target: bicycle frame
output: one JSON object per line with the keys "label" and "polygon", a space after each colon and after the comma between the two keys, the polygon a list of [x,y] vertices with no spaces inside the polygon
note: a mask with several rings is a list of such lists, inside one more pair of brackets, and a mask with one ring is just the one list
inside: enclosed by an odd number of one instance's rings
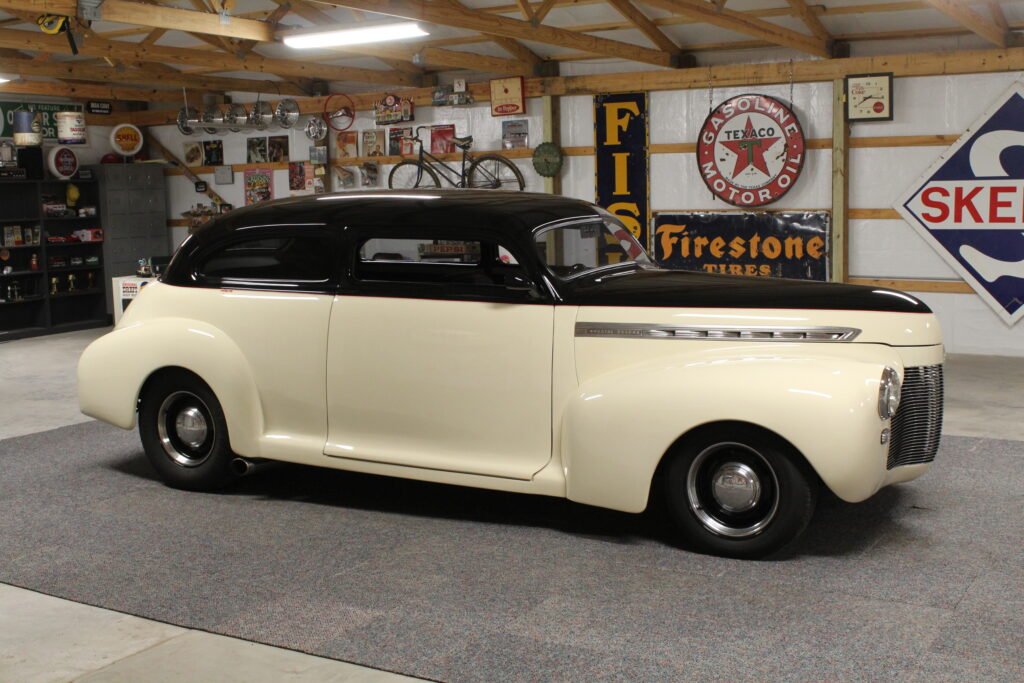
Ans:
{"label": "bicycle frame", "polygon": [[455,188],[464,188],[467,184],[467,162],[472,160],[468,149],[462,149],[461,172],[426,150],[423,141],[419,136],[419,131],[427,127],[421,126],[416,128],[416,134],[413,139],[419,144],[419,151],[418,160],[420,164],[424,163],[429,159],[430,166],[447,182]]}

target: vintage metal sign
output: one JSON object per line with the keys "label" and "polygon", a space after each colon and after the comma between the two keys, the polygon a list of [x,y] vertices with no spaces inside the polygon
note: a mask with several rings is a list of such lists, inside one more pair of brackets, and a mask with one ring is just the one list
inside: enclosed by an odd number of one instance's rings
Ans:
{"label": "vintage metal sign", "polygon": [[780,101],[764,95],[748,94],[732,98],[719,105],[706,119],[699,134],[697,146],[697,159],[702,179],[712,192],[727,203],[742,207],[758,207],[775,202],[788,192],[796,182],[801,172],[805,154],[805,141],[800,123],[791,109]]}
{"label": "vintage metal sign", "polygon": [[646,248],[649,243],[647,228],[649,224],[649,180],[647,106],[647,93],[624,93],[595,96],[595,162],[596,203],[615,215],[625,224],[636,239]]}
{"label": "vintage metal sign", "polygon": [[82,105],[69,103],[63,104],[55,104],[51,102],[0,102],[0,138],[8,138],[14,136],[14,110],[19,109],[26,109],[30,111],[36,111],[42,114],[42,131],[44,140],[57,140],[57,124],[56,113],[64,111],[82,111]]}
{"label": "vintage metal sign", "polygon": [[1024,316],[1024,86],[1018,83],[1011,87],[983,114],[968,129],[898,201],[895,208],[939,254],[993,309],[1010,326]]}
{"label": "vintage metal sign", "polygon": [[686,213],[657,213],[654,219],[651,255],[659,265],[670,268],[736,275],[789,278],[828,281],[829,259],[830,214],[825,212],[690,212]]}

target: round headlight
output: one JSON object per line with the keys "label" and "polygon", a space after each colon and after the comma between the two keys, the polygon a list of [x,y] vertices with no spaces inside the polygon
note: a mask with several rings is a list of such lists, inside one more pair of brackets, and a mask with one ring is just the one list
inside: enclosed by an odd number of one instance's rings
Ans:
{"label": "round headlight", "polygon": [[897,371],[890,367],[886,367],[883,371],[880,383],[878,402],[878,412],[881,419],[886,420],[892,418],[895,414],[899,406],[901,395],[900,379]]}

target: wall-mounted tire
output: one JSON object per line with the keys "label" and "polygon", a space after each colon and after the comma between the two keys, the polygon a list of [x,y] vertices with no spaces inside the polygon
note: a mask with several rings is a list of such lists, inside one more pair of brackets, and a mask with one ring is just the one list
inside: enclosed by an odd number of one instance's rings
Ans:
{"label": "wall-mounted tire", "polygon": [[805,530],[814,512],[818,487],[816,478],[799,453],[781,439],[767,431],[744,425],[723,425],[700,431],[676,446],[667,465],[664,478],[665,498],[669,513],[687,546],[705,553],[735,558],[758,559],[777,553],[795,541]]}
{"label": "wall-mounted tire", "polygon": [[213,392],[197,375],[183,370],[162,371],[147,384],[141,397],[138,418],[140,436],[148,459],[163,481],[171,487],[197,491],[209,491],[223,488],[239,478],[230,465],[234,455],[230,448],[227,426],[221,406]]}

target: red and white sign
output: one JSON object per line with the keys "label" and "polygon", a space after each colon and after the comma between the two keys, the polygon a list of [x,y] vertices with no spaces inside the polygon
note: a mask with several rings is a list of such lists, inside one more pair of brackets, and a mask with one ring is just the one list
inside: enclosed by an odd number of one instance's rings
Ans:
{"label": "red and white sign", "polygon": [[51,173],[58,179],[70,179],[78,172],[79,164],[77,156],[74,151],[67,147],[59,146],[51,149],[48,158],[48,167]]}
{"label": "red and white sign", "polygon": [[721,199],[736,206],[747,207],[763,206],[777,201],[795,184],[801,172],[805,155],[805,139],[798,119],[789,107],[774,98],[763,95],[749,94],[731,98],[717,107],[706,119],[700,132],[697,145],[697,158],[701,176],[710,190]]}

